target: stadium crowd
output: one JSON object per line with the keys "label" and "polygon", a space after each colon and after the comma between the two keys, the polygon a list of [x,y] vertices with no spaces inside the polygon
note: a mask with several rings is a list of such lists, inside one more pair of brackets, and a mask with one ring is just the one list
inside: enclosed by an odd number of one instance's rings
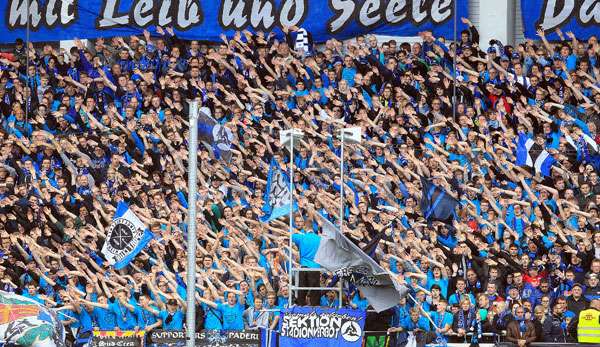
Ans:
{"label": "stadium crowd", "polygon": [[[339,224],[340,178],[340,141],[335,135],[342,127],[360,126],[364,141],[345,145],[344,233],[361,247],[384,231],[374,257],[410,288],[412,298],[403,298],[383,322],[400,347],[412,332],[420,346],[441,336],[453,341],[477,341],[482,333],[506,331],[506,340],[522,346],[533,341],[577,341],[573,321],[590,305],[600,308],[600,239],[598,158],[600,98],[600,46],[595,36],[581,42],[573,32],[559,33],[562,42],[549,42],[540,30],[540,41],[527,41],[513,47],[492,39],[483,51],[476,28],[466,19],[461,19],[470,29],[463,31],[457,44],[423,31],[422,41],[410,44],[363,36],[344,42],[332,39],[318,46],[303,28],[285,28],[284,34],[239,32],[215,45],[179,39],[170,27],[126,38],[94,39],[65,51],[46,44],[40,50],[19,40],[0,57],[0,289],[16,292],[57,310],[75,343],[83,344],[92,330],[181,330],[185,323],[187,174],[188,100],[196,98],[215,120],[232,132],[230,159],[218,148],[204,144],[198,152],[198,234],[197,273],[198,329],[277,328],[279,309],[288,305],[287,263],[289,230],[285,218],[261,224],[267,176],[272,158],[286,171],[290,170],[289,155],[279,141],[279,131],[296,127],[306,134],[296,149],[293,180],[298,207],[294,217],[294,264],[315,268],[314,253],[322,222],[318,215]],[[100,252],[118,202],[125,201],[154,234],[154,240],[125,268],[115,272]],[[424,181],[432,182],[460,204],[450,219],[434,222],[422,207]],[[365,297],[354,289],[339,298],[335,291],[299,293],[295,301],[301,305],[368,307]],[[326,286],[333,279],[324,273],[318,283],[304,282]]]}

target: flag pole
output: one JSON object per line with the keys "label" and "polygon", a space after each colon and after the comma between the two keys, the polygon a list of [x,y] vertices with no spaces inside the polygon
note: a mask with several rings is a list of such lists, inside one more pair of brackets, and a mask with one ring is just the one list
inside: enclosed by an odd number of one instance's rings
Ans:
{"label": "flag pole", "polygon": [[435,323],[431,317],[420,305],[413,296],[409,293],[407,294],[409,297],[415,304],[416,306],[417,304],[420,310],[425,316],[437,331],[438,327],[439,328]]}
{"label": "flag pole", "polygon": [[196,216],[197,208],[196,204],[197,198],[197,163],[198,141],[198,100],[190,101],[189,128],[189,133],[188,144],[189,148],[188,167],[188,217],[187,240],[187,289],[186,328],[186,347],[195,347],[195,294],[196,272],[196,244],[197,240],[196,233]]}
{"label": "flag pole", "polygon": [[290,194],[289,217],[289,253],[290,251],[288,274],[288,307],[292,306],[293,300],[292,279],[293,257],[293,244],[292,240],[293,230],[293,201],[294,196],[293,185],[294,154],[294,129],[292,129],[289,134],[290,134],[290,171],[289,184]]}
{"label": "flag pole", "polygon": [[340,163],[340,214],[339,216],[340,220],[340,224],[339,228],[341,233],[343,234],[344,206],[344,141],[344,137],[345,129],[342,129],[340,138],[341,140]]}
{"label": "flag pole", "polygon": [[454,14],[453,23],[454,28],[453,37],[454,43],[453,66],[453,94],[452,101],[453,115],[453,119],[456,123],[456,114],[457,110],[456,103],[456,88],[457,78],[456,74],[457,64],[457,53],[458,49],[457,44],[458,46],[457,37],[457,4],[458,0],[454,0],[453,3],[454,8],[453,10]]}

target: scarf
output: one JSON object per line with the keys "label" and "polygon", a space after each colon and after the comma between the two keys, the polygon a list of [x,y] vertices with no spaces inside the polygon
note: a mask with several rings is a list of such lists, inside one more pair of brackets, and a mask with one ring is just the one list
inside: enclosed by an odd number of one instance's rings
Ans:
{"label": "scarf", "polygon": [[465,311],[461,309],[458,313],[458,327],[467,330],[470,328],[473,318],[474,309],[469,309],[467,316],[465,321]]}
{"label": "scarf", "polygon": [[522,335],[523,334],[526,332],[526,327],[527,329],[526,323],[524,317],[520,318],[515,317],[515,319],[518,323],[519,321],[519,329]]}
{"label": "scarf", "polygon": [[473,333],[471,337],[470,346],[479,346],[478,342],[482,335],[482,327],[481,320],[479,319],[474,319],[472,322],[471,331],[477,331]]}

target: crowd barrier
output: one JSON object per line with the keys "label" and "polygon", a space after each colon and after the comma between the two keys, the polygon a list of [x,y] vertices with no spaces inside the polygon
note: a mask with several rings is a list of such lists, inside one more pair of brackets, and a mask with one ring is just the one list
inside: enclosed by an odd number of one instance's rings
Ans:
{"label": "crowd barrier", "polygon": [[[185,331],[175,331],[155,330],[149,333],[129,331],[95,331],[90,346],[95,347],[170,347],[185,346],[186,340]],[[279,344],[279,331],[268,329],[258,329],[257,330],[225,331],[210,330],[197,332],[195,345],[199,347],[284,347]],[[391,336],[384,331],[363,331],[361,347],[391,347]],[[504,342],[501,335],[490,333],[484,333],[482,337],[492,342],[479,343],[480,347],[502,346]],[[528,346],[535,347],[578,346],[578,343],[562,343],[534,342]],[[445,346],[454,347],[467,347],[471,345],[468,341],[463,343],[449,343]],[[434,344],[428,344],[429,347],[441,346]]]}

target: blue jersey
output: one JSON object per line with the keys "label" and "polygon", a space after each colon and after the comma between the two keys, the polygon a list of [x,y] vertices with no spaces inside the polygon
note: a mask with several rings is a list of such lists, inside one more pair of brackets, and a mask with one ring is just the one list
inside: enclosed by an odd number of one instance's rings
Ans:
{"label": "blue jersey", "polygon": [[98,329],[104,331],[113,330],[117,327],[116,316],[111,310],[98,307],[95,307],[92,313],[92,317],[95,325]]}
{"label": "blue jersey", "polygon": [[450,326],[452,326],[453,322],[453,318],[452,314],[448,312],[444,312],[443,315],[442,315],[437,312],[430,312],[430,316],[435,323],[438,328],[442,329],[449,325]]}
{"label": "blue jersey", "polygon": [[205,312],[205,330],[219,330],[223,329],[223,325],[222,316],[221,312],[214,308],[210,306],[203,303],[202,306]]}
{"label": "blue jersey", "polygon": [[319,235],[312,233],[307,233],[303,234],[293,234],[292,239],[293,243],[298,247],[300,254],[300,265],[310,268],[320,268],[320,265],[315,262],[314,263],[314,259],[320,244],[321,238]]}
{"label": "blue jersey", "polygon": [[244,330],[244,325],[243,316],[244,308],[239,304],[235,304],[233,307],[228,304],[219,304],[217,310],[222,313],[223,319],[223,330]]}
{"label": "blue jersey", "polygon": [[183,330],[184,316],[183,312],[180,310],[178,310],[173,313],[164,310],[159,313],[159,317],[162,321],[162,328],[165,330]]}
{"label": "blue jersey", "polygon": [[77,320],[78,318],[80,328],[80,332],[92,331],[93,327],[93,321],[91,313],[86,310],[86,309],[82,307],[80,311],[77,315]]}
{"label": "blue jersey", "polygon": [[[136,320],[137,318],[137,324],[140,329],[144,329],[148,326],[155,324],[157,320],[156,316],[150,311],[141,307],[142,306],[137,306],[135,310]],[[158,310],[157,308],[153,307],[151,309]]]}
{"label": "blue jersey", "polygon": [[122,305],[118,302],[109,304],[109,309],[116,315],[117,325],[121,330],[132,330],[136,327],[137,321],[135,316],[133,312],[132,312],[126,307]]}

